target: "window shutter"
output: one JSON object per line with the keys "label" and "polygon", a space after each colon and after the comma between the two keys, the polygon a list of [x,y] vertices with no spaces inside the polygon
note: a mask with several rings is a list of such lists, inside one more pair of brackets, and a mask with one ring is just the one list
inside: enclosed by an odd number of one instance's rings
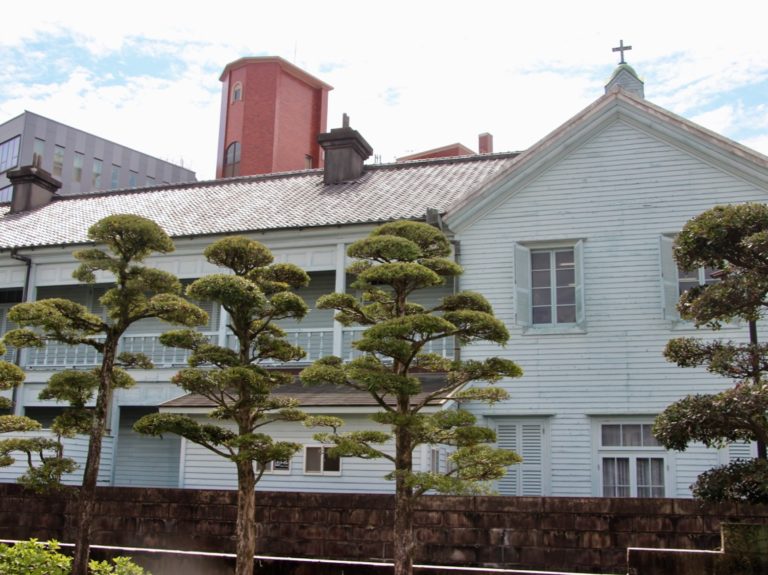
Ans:
{"label": "window shutter", "polygon": [[584,261],[583,252],[584,240],[579,240],[574,246],[575,280],[576,323],[582,327],[585,322],[584,266]]}
{"label": "window shutter", "polygon": [[664,319],[673,320],[678,320],[680,317],[676,307],[679,298],[678,293],[678,269],[673,252],[674,239],[668,236],[661,235],[660,238],[660,262],[662,286],[662,307]]}
{"label": "window shutter", "polygon": [[500,423],[497,427],[497,447],[515,451],[523,458],[523,462],[509,467],[504,477],[499,480],[497,488],[501,495],[528,496],[540,496],[544,494],[543,477],[543,425],[539,423]]}
{"label": "window shutter", "polygon": [[514,256],[514,269],[516,320],[517,324],[523,326],[527,326],[531,324],[531,291],[530,250],[524,246],[515,243]]}
{"label": "window shutter", "polygon": [[728,445],[728,461],[733,462],[739,460],[746,460],[753,459],[755,455],[752,442],[736,442]]}

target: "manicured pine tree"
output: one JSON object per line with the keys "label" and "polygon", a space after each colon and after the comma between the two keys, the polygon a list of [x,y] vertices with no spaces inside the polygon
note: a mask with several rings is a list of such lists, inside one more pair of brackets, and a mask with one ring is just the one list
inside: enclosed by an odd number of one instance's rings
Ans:
{"label": "manicured pine tree", "polygon": [[[691,271],[704,267],[715,270],[716,282],[694,287],[681,295],[678,306],[682,318],[693,321],[697,327],[706,326],[718,331],[722,324],[739,320],[747,322],[749,343],[686,337],[669,340],[664,353],[666,358],[681,367],[704,367],[711,372],[733,380],[736,385],[719,393],[690,395],[670,405],[656,418],[653,435],[667,448],[683,451],[693,441],[700,441],[708,446],[721,447],[735,441],[753,441],[757,443],[759,461],[735,464],[710,471],[699,479],[694,487],[694,494],[706,498],[727,498],[723,493],[746,481],[751,484],[750,476],[768,478],[768,466],[765,460],[768,441],[768,389],[764,375],[768,370],[768,346],[758,341],[758,322],[763,316],[768,304],[768,207],[762,204],[744,204],[714,207],[691,219],[676,238],[674,254],[680,268]],[[768,502],[768,491],[760,496]]]}
{"label": "manicured pine tree", "polygon": [[[206,324],[208,314],[181,297],[181,285],[177,278],[168,272],[142,265],[143,261],[153,253],[168,253],[174,250],[173,243],[161,227],[151,220],[134,215],[107,216],[89,228],[87,237],[98,246],[77,251],[73,255],[81,263],[72,276],[84,283],[95,283],[97,272],[107,272],[113,276],[113,284],[99,300],[106,310],[106,319],[89,312],[87,308],[70,300],[57,298],[19,304],[9,311],[9,319],[21,327],[6,334],[5,341],[16,347],[42,347],[48,342],[90,346],[98,352],[101,362],[95,370],[65,370],[54,374],[43,392],[44,397],[70,403],[70,407],[57,421],[63,429],[88,432],[90,438],[77,512],[77,534],[72,571],[73,575],[86,575],[90,550],[90,534],[103,438],[114,389],[132,386],[134,381],[124,367],[150,367],[150,360],[140,354],[118,354],[119,341],[131,325],[143,319],[156,318],[172,323],[190,326]],[[84,408],[95,393],[95,407],[91,410]]]}
{"label": "manicured pine tree", "polygon": [[238,499],[236,528],[237,548],[236,575],[252,575],[256,545],[256,525],[255,521],[256,485],[270,464],[287,460],[302,447],[297,443],[273,440],[262,428],[279,421],[301,421],[306,417],[293,398],[273,395],[273,390],[294,380],[293,375],[271,368],[276,363],[294,361],[304,358],[304,350],[286,341],[286,334],[275,322],[282,319],[302,319],[307,312],[307,305],[291,290],[308,285],[309,277],[303,270],[291,264],[273,264],[273,256],[263,244],[243,237],[229,237],[216,242],[205,250],[205,257],[211,263],[226,269],[231,273],[210,275],[194,281],[186,290],[191,298],[218,303],[228,315],[228,328],[235,343],[232,349],[211,344],[201,334],[188,330],[169,332],[160,337],[165,345],[191,350],[188,367],[180,371],[172,380],[185,390],[206,398],[214,408],[210,416],[222,424],[204,422],[179,414],[153,414],[140,419],[134,426],[138,432],[157,436],[166,433],[175,433],[234,463],[237,471]]}
{"label": "manicured pine tree", "polygon": [[[507,466],[522,461],[516,453],[491,447],[496,438],[493,430],[476,425],[474,415],[461,408],[461,402],[473,400],[492,402],[507,398],[505,390],[487,385],[472,387],[471,382],[496,383],[504,377],[519,377],[523,372],[513,361],[496,357],[479,360],[449,359],[426,351],[432,343],[449,337],[464,345],[483,340],[503,345],[510,337],[504,324],[494,317],[490,304],[480,293],[462,292],[442,298],[439,304],[429,309],[410,300],[414,292],[441,285],[462,273],[461,267],[448,258],[452,249],[444,233],[424,223],[401,221],[381,225],[366,238],[349,245],[347,255],[358,260],[347,269],[357,279],[350,286],[362,292],[359,298],[347,293],[334,293],[318,299],[317,308],[337,310],[336,319],[345,326],[358,325],[367,328],[353,345],[363,355],[345,364],[335,356],[322,359],[300,373],[304,384],[334,384],[371,394],[380,409],[371,419],[388,429],[342,433],[337,430],[342,422],[332,417],[309,418],[307,424],[331,427],[331,432],[318,434],[315,439],[332,445],[331,455],[388,459],[395,470],[387,477],[395,481],[394,555],[395,575],[411,575],[415,549],[413,523],[415,499],[427,492],[466,493],[478,488],[478,483],[503,477]],[[450,468],[445,474],[414,471],[414,449],[423,444],[454,446]],[[418,377],[419,372],[442,374],[442,384],[425,392]],[[440,400],[453,400],[455,407],[429,414],[425,408]]]}

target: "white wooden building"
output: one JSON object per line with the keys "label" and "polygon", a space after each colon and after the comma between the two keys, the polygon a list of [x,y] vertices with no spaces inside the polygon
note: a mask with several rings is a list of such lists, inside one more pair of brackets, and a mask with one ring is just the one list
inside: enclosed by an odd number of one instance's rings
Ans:
{"label": "white wooden building", "polygon": [[[718,391],[730,383],[699,370],[684,370],[666,362],[660,353],[669,338],[697,332],[677,316],[674,306],[680,287],[703,278],[680,278],[671,255],[671,240],[689,218],[715,205],[768,199],[768,158],[657,107],[643,98],[642,85],[630,67],[620,66],[601,98],[525,152],[366,166],[340,183],[327,180],[335,159],[328,153],[325,169],[238,178],[83,197],[56,198],[33,209],[2,208],[0,224],[0,297],[4,330],[7,310],[26,293],[29,299],[64,295],[98,309],[98,295],[106,286],[81,287],[72,278],[72,251],[84,245],[86,227],[110,213],[134,213],[155,219],[175,240],[177,251],[149,262],[188,281],[213,271],[200,256],[206,244],[225,235],[240,232],[267,244],[279,260],[297,263],[309,272],[313,282],[303,293],[311,308],[318,295],[346,288],[345,247],[383,221],[425,218],[428,209],[438,214],[457,247],[456,256],[465,270],[459,287],[484,293],[513,335],[506,349],[479,344],[462,350],[463,358],[502,354],[520,363],[525,376],[505,384],[512,398],[491,407],[475,406],[476,413],[497,430],[499,445],[516,449],[526,459],[498,483],[504,494],[582,496],[691,496],[688,487],[699,473],[730,458],[750,454],[750,445],[717,451],[694,446],[684,453],[668,453],[656,445],[649,432],[654,417],[669,403],[689,393]],[[103,484],[234,488],[235,473],[224,461],[178,438],[150,439],[132,432],[132,424],[142,415],[161,409],[205,416],[207,408],[187,399],[168,380],[186,357],[157,344],[165,325],[148,321],[137,325],[124,340],[125,348],[150,354],[159,368],[135,373],[137,387],[116,392]],[[330,461],[302,426],[275,427],[275,437],[304,443],[306,449],[265,475],[258,489],[337,491],[389,491],[385,463],[347,459]],[[82,349],[52,346],[20,355],[29,379],[17,392],[16,410],[48,422],[59,408],[36,397],[53,370],[93,365],[97,358]],[[313,310],[302,324],[285,325],[294,341],[305,348],[308,362],[328,354],[352,358],[355,331],[334,323],[330,312]],[[307,392],[301,399],[307,411],[343,416],[351,429],[367,427],[372,406],[364,399],[332,398]],[[227,342],[226,321],[216,309],[209,309],[211,321],[201,329],[214,341]],[[444,452],[425,448],[417,454],[417,465],[424,470],[444,464]],[[736,339],[746,335],[744,326],[726,326],[721,335]],[[0,470],[1,480],[12,480],[15,468]],[[352,129],[341,128],[338,136],[358,138]],[[434,299],[455,288],[451,286],[426,295]],[[452,344],[433,350],[450,356]]]}

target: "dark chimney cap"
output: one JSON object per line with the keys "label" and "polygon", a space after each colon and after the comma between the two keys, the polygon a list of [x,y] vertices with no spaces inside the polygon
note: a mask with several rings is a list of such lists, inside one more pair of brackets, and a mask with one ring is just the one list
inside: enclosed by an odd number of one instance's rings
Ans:
{"label": "dark chimney cap", "polygon": [[13,187],[10,213],[16,213],[38,208],[49,204],[53,197],[62,184],[48,172],[34,165],[27,165],[14,170],[9,170],[6,175]]}
{"label": "dark chimney cap", "polygon": [[318,134],[318,142],[325,151],[324,182],[329,185],[357,179],[363,172],[363,162],[372,155],[373,149],[367,141],[355,130],[349,127],[349,120],[345,113],[343,121],[343,127],[332,129],[329,133]]}

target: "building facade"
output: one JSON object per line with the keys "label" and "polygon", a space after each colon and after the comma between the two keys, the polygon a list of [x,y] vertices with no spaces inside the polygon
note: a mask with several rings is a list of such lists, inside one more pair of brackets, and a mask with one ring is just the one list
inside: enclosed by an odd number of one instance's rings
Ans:
{"label": "building facade", "polygon": [[[288,366],[297,369],[325,355],[354,358],[356,331],[334,322],[332,314],[313,305],[321,294],[348,289],[346,245],[367,235],[378,223],[400,219],[427,220],[443,227],[457,247],[455,255],[465,271],[459,283],[424,293],[425,304],[457,289],[482,292],[513,335],[506,349],[480,343],[461,349],[463,359],[503,355],[522,365],[524,377],[502,383],[511,399],[490,406],[473,406],[474,413],[497,431],[498,445],[517,450],[523,457],[495,487],[503,494],[628,497],[688,497],[696,475],[717,464],[752,455],[752,445],[735,444],[719,450],[696,445],[678,454],[659,448],[650,432],[654,417],[672,402],[688,394],[720,391],[732,383],[703,370],[681,369],[665,361],[661,353],[668,339],[682,335],[713,336],[681,320],[674,309],[678,294],[693,282],[711,281],[702,270],[692,276],[679,273],[670,251],[674,236],[692,216],[721,203],[765,202],[768,197],[768,158],[647,102],[622,68],[621,85],[610,84],[602,97],[525,152],[471,156],[368,166],[362,164],[371,147],[347,126],[320,137],[328,151],[325,169],[227,179],[193,185],[139,189],[118,194],[57,198],[37,208],[0,216],[0,289],[6,310],[26,292],[28,298],[69,297],[102,314],[98,298],[107,285],[82,286],[70,277],[75,264],[70,252],[86,243],[86,228],[105,215],[119,211],[153,218],[176,240],[176,253],[149,259],[150,264],[177,274],[185,283],[215,270],[200,255],[210,241],[237,232],[266,243],[280,261],[295,263],[308,271],[313,282],[301,292],[312,310],[301,324],[283,324],[293,342],[307,350],[306,361]],[[135,326],[122,341],[125,350],[148,353],[159,368],[135,372],[138,386],[116,392],[102,472],[103,484],[235,488],[235,472],[225,461],[184,440],[138,437],[131,426],[140,416],[160,409],[205,418],[211,407],[171,385],[170,377],[187,359],[181,351],[160,346],[157,336],[169,326],[148,320]],[[386,463],[352,459],[328,463],[309,429],[287,424],[272,430],[276,438],[299,442],[306,447],[294,457],[266,473],[258,489],[391,492]],[[53,370],[94,365],[98,358],[86,348],[51,345],[21,354],[28,381],[16,392],[16,410],[49,422],[60,407],[37,397]],[[370,426],[370,398],[302,388],[291,389],[306,411],[343,417],[351,430]],[[445,446],[426,447],[415,455],[417,468],[424,471],[445,466]],[[226,317],[210,307],[210,322],[200,329],[214,341],[227,342]],[[746,327],[734,323],[718,334],[737,341],[747,338]],[[428,350],[449,357],[454,353],[452,342]],[[11,481],[20,467],[0,469],[0,477]],[[71,220],[78,223],[59,234],[58,223]],[[75,440],[68,449],[75,455],[83,451]],[[346,174],[341,180],[328,180],[328,174]]]}
{"label": "building facade", "polygon": [[195,182],[196,178],[193,171],[33,113],[27,111],[0,125],[0,202],[10,201],[11,184],[7,176],[8,171],[18,167],[31,165],[35,162],[63,184],[58,194],[65,195],[178,183]]}
{"label": "building facade", "polygon": [[220,78],[222,85],[220,127],[217,166],[217,178],[243,176],[323,167],[322,151],[317,141],[318,135],[326,131],[328,94],[332,87],[279,57],[252,57],[240,59],[227,65]]}

